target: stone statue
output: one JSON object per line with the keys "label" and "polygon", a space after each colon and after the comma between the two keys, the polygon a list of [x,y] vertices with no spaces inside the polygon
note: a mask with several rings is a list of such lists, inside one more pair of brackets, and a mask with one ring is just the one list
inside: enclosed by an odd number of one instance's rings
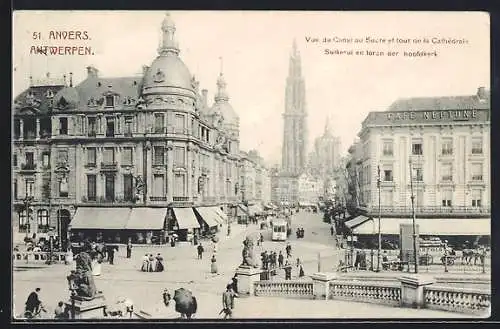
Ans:
{"label": "stone statue", "polygon": [[79,253],[75,258],[76,264],[76,270],[72,270],[70,274],[67,278],[69,286],[69,289],[75,292],[76,296],[82,297],[87,299],[91,299],[95,297],[96,293],[96,289],[92,272],[91,258],[88,253],[84,252]]}
{"label": "stone statue", "polygon": [[254,244],[253,240],[249,237],[247,236],[243,243],[244,246],[242,252],[242,262],[241,266],[252,267],[253,267],[257,268],[258,266],[256,259],[254,257]]}

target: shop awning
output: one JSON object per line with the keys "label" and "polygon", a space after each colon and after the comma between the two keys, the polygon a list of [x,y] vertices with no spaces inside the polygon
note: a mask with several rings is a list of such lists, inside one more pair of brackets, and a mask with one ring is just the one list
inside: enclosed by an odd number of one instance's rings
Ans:
{"label": "shop awning", "polygon": [[218,216],[213,210],[212,208],[208,207],[196,207],[195,210],[209,227],[214,227],[219,225],[219,223],[216,219]]}
{"label": "shop awning", "polygon": [[79,207],[77,210],[70,224],[72,229],[97,229],[101,230],[114,229],[125,229],[131,212],[131,208],[112,208],[90,207]]}
{"label": "shop awning", "polygon": [[248,208],[248,212],[250,216],[255,216],[253,215],[259,214],[263,212],[263,210],[261,206],[257,204],[253,205],[250,205]]}
{"label": "shop awning", "polygon": [[[491,218],[477,218],[473,219],[469,218],[458,219],[448,218],[417,218],[415,223],[419,226],[420,235],[462,235],[466,236],[491,235]],[[398,235],[400,232],[400,224],[412,224],[412,220],[407,218],[382,218],[380,226],[382,234],[393,234]],[[366,222],[353,229],[353,234],[374,234],[374,232],[378,232],[378,219],[376,219],[372,222]]]}
{"label": "shop awning", "polygon": [[242,211],[246,214],[248,215],[249,214],[249,210],[248,207],[244,206],[246,205],[239,204],[238,207],[238,209]]}
{"label": "shop awning", "polygon": [[174,212],[175,217],[177,221],[179,229],[184,229],[199,228],[200,226],[192,208],[172,208]]}
{"label": "shop awning", "polygon": [[218,207],[210,207],[213,212],[217,215],[215,218],[219,224],[224,224],[224,222],[227,222],[227,215]]}
{"label": "shop awning", "polygon": [[358,216],[345,222],[345,225],[350,229],[352,229],[370,220],[370,218],[366,216],[362,215],[360,215]]}
{"label": "shop awning", "polygon": [[130,214],[126,229],[137,230],[160,230],[164,229],[165,218],[167,213],[167,208],[145,208],[133,208]]}

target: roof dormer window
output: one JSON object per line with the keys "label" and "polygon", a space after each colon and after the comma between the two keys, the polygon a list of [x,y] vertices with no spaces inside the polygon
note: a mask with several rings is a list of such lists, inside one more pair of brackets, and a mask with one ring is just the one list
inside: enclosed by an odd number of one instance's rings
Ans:
{"label": "roof dormer window", "polygon": [[47,90],[46,97],[49,98],[49,99],[54,97],[54,92],[53,94],[52,90]]}
{"label": "roof dormer window", "polygon": [[114,107],[115,99],[114,101],[114,97],[113,95],[109,95],[105,97],[105,106],[108,107]]}

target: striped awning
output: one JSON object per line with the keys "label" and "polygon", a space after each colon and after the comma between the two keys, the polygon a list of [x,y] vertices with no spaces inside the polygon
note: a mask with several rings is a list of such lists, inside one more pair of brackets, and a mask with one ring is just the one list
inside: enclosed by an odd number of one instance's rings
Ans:
{"label": "striped awning", "polygon": [[213,209],[209,207],[196,207],[195,210],[206,224],[210,227],[214,227],[219,225],[219,222],[215,219],[219,216],[213,211]]}
{"label": "striped awning", "polygon": [[[461,235],[466,236],[491,235],[491,218],[417,218],[415,222],[418,226],[420,235]],[[380,225],[380,230],[382,234],[392,234],[396,235],[400,234],[400,224],[412,224],[412,220],[408,218],[381,218]],[[353,229],[353,234],[374,234],[374,232],[378,232],[378,219],[375,219],[373,223],[365,223]]]}
{"label": "striped awning", "polygon": [[345,222],[345,225],[350,229],[351,229],[355,228],[364,223],[370,220],[370,218],[366,216],[362,215],[360,215],[350,220]]}
{"label": "striped awning", "polygon": [[130,214],[126,229],[137,230],[143,230],[147,229],[154,230],[159,230],[164,229],[165,220],[167,212],[167,208],[151,208],[146,207],[142,208],[133,208]]}
{"label": "striped awning", "polygon": [[211,209],[216,215],[215,219],[216,219],[219,224],[224,224],[224,222],[227,222],[227,215],[218,207],[210,207]]}
{"label": "striped awning", "polygon": [[179,229],[184,229],[199,228],[200,226],[194,212],[192,208],[188,207],[190,208],[172,208],[178,225]]}
{"label": "striped awning", "polygon": [[72,229],[97,229],[101,230],[116,229],[125,229],[129,219],[131,211],[131,208],[121,208],[89,207],[79,207],[76,212],[70,224]]}

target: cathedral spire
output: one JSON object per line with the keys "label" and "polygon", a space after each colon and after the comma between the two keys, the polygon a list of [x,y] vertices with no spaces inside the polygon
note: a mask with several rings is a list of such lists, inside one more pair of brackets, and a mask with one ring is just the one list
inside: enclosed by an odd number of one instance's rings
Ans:
{"label": "cathedral spire", "polygon": [[331,118],[329,113],[326,118],[326,120],[324,130],[324,135],[332,135],[331,126],[330,124]]}
{"label": "cathedral spire", "polygon": [[175,33],[176,29],[175,24],[170,15],[171,14],[167,12],[163,21],[161,29],[162,31],[162,38],[160,46],[158,50],[159,55],[166,55],[171,54],[178,55],[180,51],[178,47],[178,44],[175,38]]}
{"label": "cathedral spire", "polygon": [[227,84],[224,78],[223,73],[223,61],[222,57],[219,57],[220,63],[220,72],[219,76],[217,80],[217,85],[218,89],[216,94],[214,98],[215,102],[228,101],[229,97],[226,90],[226,86]]}

